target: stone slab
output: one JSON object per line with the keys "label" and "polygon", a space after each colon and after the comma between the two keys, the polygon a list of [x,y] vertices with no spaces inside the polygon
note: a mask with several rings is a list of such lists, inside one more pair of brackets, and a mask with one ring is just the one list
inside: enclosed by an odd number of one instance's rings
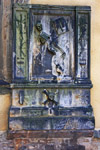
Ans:
{"label": "stone slab", "polygon": [[94,117],[70,117],[58,116],[54,117],[50,116],[52,117],[48,116],[50,117],[10,117],[9,120],[9,129],[14,130],[23,130],[21,129],[30,130],[51,130],[49,129],[57,130],[61,130],[66,129],[64,130],[77,129],[88,129],[93,130],[94,128]]}

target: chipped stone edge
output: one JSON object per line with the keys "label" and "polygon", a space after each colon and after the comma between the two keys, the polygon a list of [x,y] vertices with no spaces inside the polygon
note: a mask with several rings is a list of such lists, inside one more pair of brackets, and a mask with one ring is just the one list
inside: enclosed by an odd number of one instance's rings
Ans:
{"label": "chipped stone edge", "polygon": [[7,131],[0,131],[0,142],[6,140],[7,136]]}
{"label": "chipped stone edge", "polygon": [[95,128],[94,131],[94,138],[99,138],[100,140],[100,128]]}

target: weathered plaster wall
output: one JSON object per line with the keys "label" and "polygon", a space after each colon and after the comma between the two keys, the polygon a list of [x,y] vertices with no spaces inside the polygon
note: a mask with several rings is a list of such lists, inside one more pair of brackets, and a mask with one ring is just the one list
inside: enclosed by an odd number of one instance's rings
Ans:
{"label": "weathered plaster wall", "polygon": [[[12,23],[12,4],[10,0],[4,1],[5,0],[1,0],[0,3],[0,82],[1,84],[5,82],[10,82],[11,80],[11,66],[12,46],[12,31],[11,27]],[[4,131],[7,130],[8,126],[8,113],[9,107],[11,103],[11,99],[10,96],[9,91],[5,91],[7,90],[3,88],[0,88],[0,131]]]}
{"label": "weathered plaster wall", "polygon": [[11,103],[10,96],[10,94],[6,94],[4,95],[0,95],[0,129],[1,131],[5,131],[7,129],[8,125],[8,110]]}
{"label": "weathered plaster wall", "polygon": [[1,1],[0,6],[0,32],[1,33],[0,40],[0,80],[4,80],[8,82],[10,81],[11,77],[11,55],[12,43],[11,45],[12,41],[11,42],[12,38],[11,40],[12,31],[11,27],[12,21],[12,13],[11,9],[12,7],[11,2],[10,0],[8,1]]}
{"label": "weathered plaster wall", "polygon": [[94,112],[96,124],[95,128],[100,128],[100,115],[99,117],[100,111],[100,79],[99,81],[100,73],[100,53],[99,49],[100,37],[100,1],[98,0],[54,0],[56,1],[52,0],[31,0],[31,3],[34,4],[41,4],[58,5],[72,5],[87,6],[91,6],[92,11],[91,14],[91,79],[93,83],[93,88],[91,92],[91,103],[94,109]]}
{"label": "weathered plaster wall", "polygon": [[10,93],[7,89],[1,88],[1,84],[3,84],[7,82],[10,83],[12,78],[12,46],[12,7],[13,3],[18,3],[16,2],[24,3],[28,3],[31,1],[29,0],[0,0],[0,131],[4,131],[7,130],[8,126],[8,111],[11,104],[11,98]]}

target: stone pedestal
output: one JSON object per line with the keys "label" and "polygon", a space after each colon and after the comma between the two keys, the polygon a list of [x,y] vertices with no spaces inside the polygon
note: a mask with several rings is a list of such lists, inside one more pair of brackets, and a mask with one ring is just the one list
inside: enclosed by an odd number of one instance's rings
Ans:
{"label": "stone pedestal", "polygon": [[19,130],[84,130],[94,130],[94,120],[93,111],[90,102],[90,89],[92,88],[92,84],[90,80],[90,13],[91,7],[80,7],[58,6],[36,5],[14,5],[13,26],[14,24],[13,33],[14,37],[13,62],[13,78],[10,87],[12,91],[12,105],[10,109],[9,125],[9,129],[14,131]]}

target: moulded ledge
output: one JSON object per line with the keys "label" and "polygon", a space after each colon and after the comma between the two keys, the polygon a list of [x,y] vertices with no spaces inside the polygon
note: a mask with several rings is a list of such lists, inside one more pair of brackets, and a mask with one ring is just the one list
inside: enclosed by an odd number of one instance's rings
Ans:
{"label": "moulded ledge", "polygon": [[10,88],[13,88],[11,89],[16,88],[53,88],[51,87],[56,88],[89,88],[89,89],[93,87],[94,86],[90,83],[91,84],[79,83],[78,84],[72,83],[39,83],[41,84],[37,83],[33,83],[27,82],[22,83],[18,82],[19,83],[12,83],[10,84]]}
{"label": "moulded ledge", "polygon": [[25,138],[72,138],[72,139],[76,137],[80,138],[81,137],[92,137],[94,132],[94,130],[59,130],[59,133],[58,130],[42,130],[38,131],[26,130],[8,130],[8,132],[7,139],[22,138],[20,139]]}
{"label": "moulded ledge", "polygon": [[[77,116],[92,117],[93,115],[93,110],[91,106],[86,106],[88,107],[56,107],[52,109],[53,111],[53,113],[54,117],[58,116],[62,117],[61,116],[73,117],[75,116],[79,117]],[[45,116],[43,117],[48,117],[48,108],[44,107],[25,107],[19,108],[21,107],[15,107],[11,106],[10,111],[10,117],[41,117]]]}
{"label": "moulded ledge", "polygon": [[80,11],[84,10],[83,11],[87,10],[90,11],[91,9],[91,7],[89,6],[71,6],[65,5],[67,6],[63,5],[50,5],[36,4],[24,4],[16,3],[18,4],[14,4],[15,9],[16,8],[19,7],[23,8],[23,7],[27,8],[31,8],[38,9],[39,8],[40,10],[40,8],[45,10],[48,9],[55,9],[53,10],[57,9],[62,10],[63,8],[63,12],[65,10],[69,11],[67,10],[82,10]]}

